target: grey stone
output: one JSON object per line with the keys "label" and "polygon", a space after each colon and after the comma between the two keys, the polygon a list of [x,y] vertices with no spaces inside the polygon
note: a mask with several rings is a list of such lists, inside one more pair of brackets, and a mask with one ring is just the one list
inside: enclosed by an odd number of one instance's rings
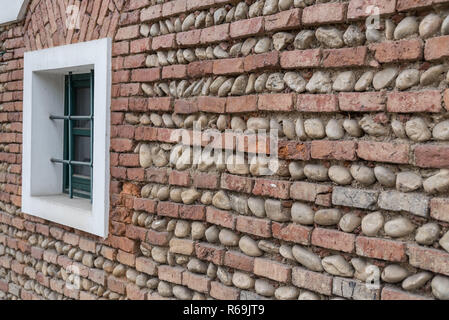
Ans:
{"label": "grey stone", "polygon": [[387,68],[381,71],[377,72],[374,76],[373,81],[373,85],[376,90],[380,90],[390,86],[397,76],[398,74],[398,69],[393,67],[389,68]]}
{"label": "grey stone", "polygon": [[274,295],[275,289],[273,285],[268,281],[263,279],[256,279],[255,284],[255,291],[260,295],[267,297],[271,297]]}
{"label": "grey stone", "polygon": [[425,245],[431,245],[438,239],[440,231],[440,226],[436,223],[427,223],[418,228],[416,233],[415,240],[417,243]]}
{"label": "grey stone", "polygon": [[432,135],[425,121],[421,118],[416,117],[406,122],[405,128],[407,136],[412,140],[418,142],[422,142],[426,141],[430,139]]}
{"label": "grey stone", "polygon": [[320,257],[314,253],[300,246],[296,245],[292,247],[292,253],[297,262],[298,262],[305,267],[313,271],[315,271],[319,272],[323,271],[323,268]]}
{"label": "grey stone", "polygon": [[190,223],[184,220],[179,220],[176,222],[176,226],[174,232],[175,236],[179,238],[187,237],[190,234],[191,230]]}
{"label": "grey stone", "polygon": [[290,220],[290,215],[287,209],[283,207],[280,201],[271,199],[266,199],[265,202],[265,211],[268,218],[275,221],[281,222],[285,222]]}
{"label": "grey stone", "polygon": [[193,296],[193,295],[192,291],[187,288],[182,286],[177,285],[173,287],[172,291],[174,296],[179,299],[184,300],[191,300]]}
{"label": "grey stone", "polygon": [[332,203],[335,205],[351,207],[373,210],[377,209],[377,203],[379,191],[363,190],[351,188],[338,187],[334,187],[332,195]]}
{"label": "grey stone", "polygon": [[376,180],[373,169],[365,166],[359,165],[352,165],[350,168],[350,172],[354,179],[359,182],[366,186],[372,185],[372,184],[376,182]]}
{"label": "grey stone", "polygon": [[361,222],[361,218],[355,213],[347,213],[340,219],[339,226],[340,227],[342,231],[350,233],[360,226]]}
{"label": "grey stone", "polygon": [[328,180],[328,170],[325,166],[317,164],[318,165],[311,164],[307,164],[304,168],[304,173],[308,179],[310,179],[316,181],[324,181]]}
{"label": "grey stone", "polygon": [[240,292],[240,300],[267,300],[269,299],[260,295],[250,291],[243,290],[241,291]]}
{"label": "grey stone", "polygon": [[230,210],[231,208],[231,204],[229,198],[225,192],[221,190],[215,194],[212,200],[212,204],[216,207],[220,209],[226,210]]}
{"label": "grey stone", "polygon": [[346,45],[351,46],[358,46],[363,45],[363,44],[365,40],[365,36],[361,31],[358,26],[354,25],[350,25],[347,29],[343,35],[343,39]]}
{"label": "grey stone", "polygon": [[313,31],[309,30],[301,30],[297,35],[294,40],[294,46],[295,48],[300,50],[309,49],[313,43],[315,39],[315,34]]}
{"label": "grey stone", "polygon": [[440,28],[442,21],[440,17],[436,14],[432,13],[423,18],[419,26],[419,33],[420,37],[424,38],[428,38],[432,36],[436,33],[437,33]]}
{"label": "grey stone", "polygon": [[444,276],[436,275],[433,279],[431,283],[432,291],[433,294],[437,299],[442,300],[449,300],[449,278]]}
{"label": "grey stone", "polygon": [[254,47],[254,52],[257,54],[264,53],[269,51],[271,47],[271,39],[267,37],[264,37],[258,41]]}
{"label": "grey stone", "polygon": [[240,271],[235,271],[233,275],[232,280],[233,285],[241,289],[247,290],[253,288],[255,283],[255,280],[249,275]]}
{"label": "grey stone", "polygon": [[338,74],[338,75],[334,81],[333,86],[333,90],[338,91],[343,91],[341,92],[348,91],[353,91],[355,86],[356,80],[355,75],[353,71],[346,71]]}
{"label": "grey stone", "polygon": [[278,0],[266,0],[263,9],[263,15],[269,15],[278,12]]}
{"label": "grey stone", "polygon": [[382,280],[388,283],[397,283],[405,279],[408,275],[408,271],[404,268],[398,265],[394,264],[392,265],[388,265],[383,271],[381,275]]}
{"label": "grey stone", "polygon": [[412,87],[418,84],[420,80],[420,75],[419,70],[413,69],[408,69],[401,72],[396,79],[396,87],[400,90],[404,90]]}
{"label": "grey stone", "polygon": [[191,258],[187,265],[187,269],[192,272],[201,274],[205,274],[207,271],[207,269],[208,265],[204,262],[195,258]]}
{"label": "grey stone", "polygon": [[205,236],[208,242],[214,243],[218,241],[219,239],[219,229],[214,225],[213,225],[208,228],[207,228],[205,232]]}
{"label": "grey stone", "polygon": [[354,270],[350,263],[347,262],[342,256],[338,255],[334,255],[332,256],[328,256],[322,259],[322,264],[325,271],[333,275],[345,277],[352,277],[354,273]]}
{"label": "grey stone", "polygon": [[259,248],[257,244],[254,240],[247,236],[244,236],[240,238],[239,244],[239,248],[246,254],[254,257],[261,256],[263,253]]}
{"label": "grey stone", "polygon": [[331,91],[332,87],[332,83],[328,73],[320,71],[316,71],[310,79],[306,86],[307,91],[311,93],[327,93]]}
{"label": "grey stone", "polygon": [[280,300],[294,300],[298,298],[299,293],[299,289],[295,287],[291,286],[284,286],[277,288],[275,291],[275,297]]}
{"label": "grey stone", "polygon": [[444,35],[445,35],[449,34],[449,14],[443,21],[441,27],[441,34]]}
{"label": "grey stone", "polygon": [[393,191],[383,191],[379,197],[378,204],[381,209],[395,211],[405,211],[420,216],[425,217],[428,215],[429,199],[428,197],[421,194],[411,193],[404,193]]}
{"label": "grey stone", "polygon": [[350,136],[355,137],[360,137],[363,135],[363,131],[359,124],[357,120],[351,119],[345,119],[343,122],[343,126],[345,130]]}
{"label": "grey stone", "polygon": [[234,232],[230,230],[226,229],[222,229],[219,234],[219,239],[222,244],[226,246],[237,246],[239,242],[239,236]]}
{"label": "grey stone", "polygon": [[418,273],[410,276],[405,279],[402,283],[402,288],[405,290],[411,291],[416,290],[420,288],[426,284],[432,277],[432,274],[428,272],[420,272]]}
{"label": "grey stone", "polygon": [[262,218],[266,216],[265,209],[265,202],[263,199],[259,198],[250,197],[248,200],[248,206],[251,211],[255,216],[260,217]]}
{"label": "grey stone", "polygon": [[441,169],[439,173],[428,178],[424,181],[423,185],[424,189],[426,192],[431,194],[447,192],[449,189],[449,170],[445,169]]}
{"label": "grey stone", "polygon": [[359,92],[367,90],[371,85],[374,77],[374,72],[370,71],[368,71],[362,74],[362,75],[356,83],[354,89]]}
{"label": "grey stone", "polygon": [[374,173],[376,178],[381,185],[388,187],[394,187],[396,184],[396,177],[395,173],[391,170],[385,167],[381,166],[376,166],[374,169]]}
{"label": "grey stone", "polygon": [[405,192],[411,192],[420,189],[422,185],[422,180],[421,176],[413,172],[402,172],[397,175],[396,180],[396,187],[398,191]]}
{"label": "grey stone", "polygon": [[437,82],[440,77],[447,69],[444,65],[438,65],[431,67],[424,72],[423,73],[420,78],[420,85],[423,86],[427,86]]}
{"label": "grey stone", "polygon": [[444,141],[449,140],[449,120],[448,120],[438,123],[434,128],[432,134],[435,139],[438,140]]}
{"label": "grey stone", "polygon": [[408,16],[403,19],[397,26],[394,32],[394,37],[397,41],[398,40],[405,38],[418,32],[418,23],[416,17],[412,16]]}
{"label": "grey stone", "polygon": [[305,204],[299,202],[295,202],[292,206],[291,211],[291,217],[292,221],[300,224],[307,225],[312,225],[314,221],[314,212],[311,207]]}
{"label": "grey stone", "polygon": [[365,115],[359,122],[359,124],[364,131],[370,135],[375,136],[375,137],[388,135],[389,131],[389,129],[385,126],[375,121],[372,116],[368,115]]}
{"label": "grey stone", "polygon": [[381,212],[374,212],[365,216],[362,220],[361,226],[363,234],[367,235],[368,236],[376,236],[384,224],[384,218]]}
{"label": "grey stone", "polygon": [[205,234],[206,228],[204,224],[200,222],[192,222],[191,229],[191,235],[193,240],[199,240],[203,238]]}
{"label": "grey stone", "polygon": [[395,238],[399,237],[403,237],[408,235],[414,231],[415,227],[415,225],[411,223],[409,219],[403,217],[399,217],[391,220],[385,223],[384,228],[385,233],[390,236]]}
{"label": "grey stone", "polygon": [[304,129],[306,134],[312,139],[321,139],[325,137],[325,128],[321,119],[317,118],[313,118],[315,119],[308,119],[304,121]]}
{"label": "grey stone", "polygon": [[288,72],[284,75],[283,79],[287,86],[292,90],[297,93],[300,93],[305,91],[306,87],[306,81],[299,73],[295,72]]}
{"label": "grey stone", "polygon": [[403,139],[407,138],[405,128],[402,122],[396,119],[392,119],[391,124],[392,129],[395,135],[399,138]]}
{"label": "grey stone", "polygon": [[200,198],[201,194],[200,192],[199,192],[195,189],[190,189],[183,191],[181,194],[181,198],[184,204],[191,204],[195,202],[196,200]]}
{"label": "grey stone", "polygon": [[449,232],[448,230],[439,241],[440,246],[445,250],[448,252],[449,252]]}
{"label": "grey stone", "polygon": [[290,175],[293,180],[298,180],[303,179],[305,178],[304,169],[304,168],[300,163],[296,162],[291,162],[288,167]]}
{"label": "grey stone", "polygon": [[283,74],[281,73],[273,73],[269,75],[269,76],[266,83],[266,88],[270,91],[275,92],[279,92],[285,89],[285,83],[283,79]]}
{"label": "grey stone", "polygon": [[320,225],[329,226],[338,224],[339,221],[341,217],[341,213],[339,209],[321,209],[316,212],[314,218],[314,222]]}
{"label": "grey stone", "polygon": [[335,165],[330,167],[328,173],[330,179],[334,182],[341,185],[347,185],[351,183],[353,179],[349,171],[346,167],[342,166]]}
{"label": "grey stone", "polygon": [[342,139],[345,133],[345,132],[341,123],[341,122],[335,119],[331,119],[327,124],[325,130],[327,137],[332,140],[338,140]]}
{"label": "grey stone", "polygon": [[332,27],[320,27],[316,30],[315,35],[317,39],[317,40],[325,46],[329,48],[339,48],[343,46],[344,44],[342,32],[336,28]]}
{"label": "grey stone", "polygon": [[273,40],[273,45],[275,50],[280,51],[284,49],[290,44],[293,42],[294,38],[294,37],[291,33],[285,32],[277,32],[279,33],[275,33],[272,38]]}

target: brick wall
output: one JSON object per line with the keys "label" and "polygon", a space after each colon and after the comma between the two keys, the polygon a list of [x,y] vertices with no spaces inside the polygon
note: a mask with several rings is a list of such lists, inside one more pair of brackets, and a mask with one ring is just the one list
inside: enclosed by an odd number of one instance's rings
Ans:
{"label": "brick wall", "polygon": [[[335,299],[449,299],[449,121],[448,113],[449,0],[352,0],[348,1],[282,0],[188,0],[91,0],[32,0],[24,21],[0,28],[0,43],[7,51],[0,67],[0,299]],[[113,37],[113,74],[111,128],[111,182],[110,237],[102,239],[21,213],[21,168],[23,52],[96,39]],[[379,29],[366,29],[367,6],[378,5],[380,15]],[[69,5],[79,6],[79,29],[67,29],[67,11]],[[237,152],[229,158],[207,152],[210,145]],[[278,138],[254,136],[257,129],[278,129]],[[266,158],[254,154],[272,155],[277,153],[279,167],[272,172]],[[80,288],[68,286],[74,266],[80,275]],[[193,164],[192,154],[200,150],[203,157]],[[367,286],[378,277],[377,286]],[[274,150],[271,141],[278,141]]]}

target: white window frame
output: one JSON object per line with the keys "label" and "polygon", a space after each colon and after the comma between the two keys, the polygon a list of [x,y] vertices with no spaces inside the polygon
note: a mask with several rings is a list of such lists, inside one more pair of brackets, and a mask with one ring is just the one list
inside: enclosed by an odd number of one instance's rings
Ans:
{"label": "white window frame", "polygon": [[[110,38],[62,46],[25,53],[24,60],[23,138],[22,179],[22,211],[27,214],[68,226],[105,238],[108,234],[109,208],[109,184],[110,176],[109,157],[110,135],[111,73],[111,50],[112,42]],[[64,120],[50,120],[49,115],[64,115],[64,76],[69,73],[88,73],[94,69],[94,98],[93,167],[92,202],[88,199],[71,198],[63,192],[63,175],[62,164],[52,163],[50,158],[63,159]]]}

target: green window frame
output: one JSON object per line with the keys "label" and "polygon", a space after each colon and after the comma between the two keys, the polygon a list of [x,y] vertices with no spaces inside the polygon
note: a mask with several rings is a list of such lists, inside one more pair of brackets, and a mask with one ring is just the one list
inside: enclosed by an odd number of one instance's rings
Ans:
{"label": "green window frame", "polygon": [[[64,120],[64,150],[63,159],[50,159],[55,163],[61,163],[63,166],[63,193],[68,194],[70,198],[76,197],[89,199],[92,201],[93,154],[93,139],[94,87],[94,73],[93,70],[89,73],[85,74],[74,74],[70,73],[65,76],[64,116],[51,115],[50,120]],[[83,103],[80,91],[83,90],[85,94],[87,88],[89,104],[87,111]],[[86,142],[88,142],[88,157],[86,157]],[[80,155],[85,157],[82,159],[77,159]]]}

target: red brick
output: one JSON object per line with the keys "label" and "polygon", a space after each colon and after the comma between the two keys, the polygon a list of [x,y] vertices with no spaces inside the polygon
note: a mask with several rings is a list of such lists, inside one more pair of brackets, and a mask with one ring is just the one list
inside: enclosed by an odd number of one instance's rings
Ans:
{"label": "red brick", "polygon": [[183,273],[182,280],[182,284],[193,290],[206,293],[209,292],[210,288],[210,284],[211,280],[209,280],[207,276],[194,274],[188,271],[187,271]]}
{"label": "red brick", "polygon": [[381,298],[381,300],[432,300],[434,299],[427,297],[400,290],[396,288],[388,286],[387,286],[382,289]]}
{"label": "red brick", "polygon": [[290,191],[290,196],[292,199],[313,202],[315,202],[319,195],[332,193],[332,187],[327,185],[317,184],[305,182],[296,182],[291,185]]}
{"label": "red brick", "polygon": [[168,181],[168,177],[167,172],[165,168],[151,168],[146,170],[146,178],[149,182],[153,182],[162,184],[166,184]]}
{"label": "red brick", "polygon": [[103,286],[106,284],[106,280],[107,274],[105,271],[92,268],[89,270],[89,274],[88,278],[94,282]]}
{"label": "red brick", "polygon": [[255,184],[252,192],[255,195],[268,196],[281,199],[289,199],[289,190],[291,183],[287,181],[272,180],[264,179],[255,179]]}
{"label": "red brick", "polygon": [[436,2],[435,0],[397,0],[397,10],[399,11],[403,11],[413,9],[422,8],[430,6]]}
{"label": "red brick", "polygon": [[250,193],[252,189],[253,183],[254,180],[250,178],[227,174],[223,173],[221,177],[221,188],[228,190],[236,191],[239,192]]}
{"label": "red brick", "polygon": [[171,111],[172,107],[172,98],[170,97],[160,97],[158,98],[149,98],[148,101],[148,110],[153,111]]}
{"label": "red brick", "polygon": [[225,112],[226,102],[226,98],[218,97],[201,96],[197,98],[198,110],[203,112],[216,113],[223,113]]}
{"label": "red brick", "polygon": [[157,206],[157,211],[158,215],[166,216],[176,218],[180,217],[179,216],[179,209],[180,205],[176,203],[166,202],[159,202]]}
{"label": "red brick", "polygon": [[205,260],[213,263],[216,265],[222,265],[223,263],[224,256],[226,249],[222,247],[220,247],[207,243],[197,243],[195,246],[195,253],[197,258],[201,260]]}
{"label": "red brick", "polygon": [[146,234],[147,230],[146,228],[133,225],[126,225],[126,237],[130,238],[131,239],[145,241],[146,239]]}
{"label": "red brick", "polygon": [[192,178],[193,178],[193,186],[197,188],[206,189],[216,189],[218,186],[218,180],[219,176],[213,173],[212,174],[204,173],[195,173]]}
{"label": "red brick", "polygon": [[70,244],[74,246],[78,246],[80,237],[77,235],[72,233],[66,232],[63,237],[63,241],[68,244]]}
{"label": "red brick", "polygon": [[229,34],[229,24],[221,24],[223,25],[218,25],[202,29],[201,36],[201,42],[202,44],[206,44],[223,41],[227,41],[230,39]]}
{"label": "red brick", "polygon": [[153,200],[147,199],[143,199],[135,198],[134,200],[134,204],[133,209],[139,211],[144,211],[148,213],[154,213],[156,212],[156,208],[157,202]]}
{"label": "red brick", "polygon": [[171,171],[173,172],[170,172],[168,183],[169,181],[169,185],[184,186],[189,186],[191,182],[190,175],[190,173],[185,171],[184,172],[180,171]]}
{"label": "red brick", "polygon": [[297,96],[296,109],[303,112],[334,112],[338,111],[338,100],[336,95],[330,94],[300,94]]}
{"label": "red brick", "polygon": [[291,29],[299,28],[301,25],[301,9],[290,9],[292,10],[282,11],[276,14],[265,16],[265,31],[275,31]]}
{"label": "red brick", "polygon": [[174,267],[173,267],[166,265],[160,265],[158,268],[158,274],[157,274],[159,279],[165,281],[172,283],[178,284],[182,284],[182,274],[184,270],[183,268],[178,266]]}
{"label": "red brick", "polygon": [[333,295],[332,294],[332,277],[328,275],[322,273],[310,271],[299,267],[295,267],[292,271],[292,284],[300,288],[303,288],[329,296]]}
{"label": "red brick", "polygon": [[437,37],[431,38],[427,40],[426,41],[424,52],[424,56],[426,60],[435,60],[443,58],[449,57],[449,36],[439,36],[441,37]]}
{"label": "red brick", "polygon": [[220,300],[238,300],[239,298],[240,290],[236,289],[237,288],[227,286],[216,281],[212,281],[211,284],[210,295],[214,298]]}
{"label": "red brick", "polygon": [[273,237],[279,239],[286,241],[298,243],[300,244],[307,245],[310,243],[310,235],[313,228],[303,226],[298,224],[291,223],[287,224],[283,224],[275,222],[272,222],[272,229]]}
{"label": "red brick", "polygon": [[291,267],[287,265],[276,262],[269,259],[260,258],[256,258],[254,262],[254,274],[260,276],[268,278],[276,281],[285,283],[290,281],[291,277]]}
{"label": "red brick", "polygon": [[150,229],[148,229],[146,234],[146,238],[141,241],[146,241],[151,244],[161,246],[166,246],[169,242],[171,236],[170,233],[166,232],[160,232]]}
{"label": "red brick", "polygon": [[357,142],[353,141],[338,141],[320,140],[312,141],[311,148],[311,156],[313,159],[330,160],[344,160],[353,161],[357,159],[356,151],[357,147]]}
{"label": "red brick", "polygon": [[137,256],[135,266],[136,264],[136,269],[137,271],[145,273],[149,275],[157,275],[158,271],[158,266],[156,262],[155,262],[151,259],[144,257],[138,257]]}
{"label": "red brick", "polygon": [[442,221],[449,222],[449,199],[443,198],[432,198],[430,202],[430,214],[432,218]]}
{"label": "red brick", "polygon": [[357,155],[364,160],[380,162],[384,162],[401,164],[405,164],[409,163],[409,158],[410,146],[406,144],[402,144],[383,142],[363,141],[359,141],[357,149]]}
{"label": "red brick", "polygon": [[126,252],[133,253],[137,251],[137,245],[136,241],[123,237],[110,236],[109,239],[113,247],[118,248]]}
{"label": "red brick", "polygon": [[366,65],[366,61],[368,50],[367,46],[362,46],[353,48],[333,49],[328,49],[323,51],[323,61],[322,65],[325,67],[347,67],[362,66]]}
{"label": "red brick", "polygon": [[205,215],[206,217],[205,210],[205,206],[203,205],[183,205],[185,206],[181,206],[179,211],[179,215],[181,219],[196,220],[202,221],[205,220]]}
{"label": "red brick", "polygon": [[140,18],[141,22],[147,22],[156,20],[162,17],[162,6],[161,4],[157,4],[141,10]]}
{"label": "red brick", "polygon": [[121,294],[125,294],[126,289],[127,281],[123,279],[119,279],[112,276],[109,276],[107,281],[108,289],[114,292]]}
{"label": "red brick", "polygon": [[333,250],[347,252],[349,253],[354,251],[355,245],[355,236],[356,235],[335,230],[329,229],[319,228],[315,228],[312,233],[311,241],[312,245],[313,245]]}
{"label": "red brick", "polygon": [[214,224],[227,228],[231,229],[235,229],[236,218],[234,215],[227,211],[216,209],[212,207],[207,207],[206,216],[206,221],[210,223]]}
{"label": "red brick", "polygon": [[234,269],[243,270],[243,271],[252,272],[254,268],[254,258],[237,251],[232,251],[228,250],[225,254],[224,261],[224,265]]}
{"label": "red brick", "polygon": [[152,82],[161,79],[161,72],[160,68],[147,68],[143,69],[136,69],[132,70],[131,79],[131,81],[136,82]]}
{"label": "red brick", "polygon": [[213,68],[213,73],[216,75],[220,75],[239,74],[244,72],[243,61],[245,60],[242,58],[232,58],[228,59],[219,59],[214,61]]}
{"label": "red brick", "polygon": [[196,30],[192,30],[184,32],[177,33],[176,36],[176,41],[179,46],[195,46],[199,44],[200,42],[201,32],[200,28]]}
{"label": "red brick", "polygon": [[256,95],[251,95],[247,96],[233,97],[228,97],[226,100],[226,112],[229,113],[250,112],[256,111],[257,110],[257,106],[258,98]]}
{"label": "red brick", "polygon": [[187,67],[184,65],[170,65],[172,66],[167,66],[162,68],[162,79],[182,79],[187,77]]}
{"label": "red brick", "polygon": [[415,40],[410,40],[390,41],[373,44],[370,46],[370,50],[374,51],[374,55],[377,61],[381,63],[386,63],[404,61],[408,61],[419,60],[422,58],[423,50],[423,45],[421,40],[413,39]]}
{"label": "red brick", "polygon": [[258,110],[277,111],[289,111],[293,110],[294,106],[294,94],[265,94],[259,95],[258,104]]}
{"label": "red brick", "polygon": [[377,238],[373,238],[358,236],[356,240],[356,251],[357,255],[365,257],[390,261],[397,262],[405,261],[406,257],[405,252],[405,243],[397,241],[390,240]]}
{"label": "red brick", "polygon": [[249,55],[244,58],[244,72],[250,72],[255,71],[263,69],[268,69],[275,68],[279,66],[279,51],[272,51],[267,53]]}
{"label": "red brick", "polygon": [[202,76],[209,75],[213,73],[213,66],[214,62],[212,61],[194,61],[196,62],[192,62],[187,65],[187,73],[189,77],[197,77]]}
{"label": "red brick", "polygon": [[142,289],[138,286],[132,283],[129,283],[126,287],[126,296],[131,300],[146,300],[147,298],[147,291],[146,289]]}
{"label": "red brick", "polygon": [[367,17],[376,13],[372,11],[367,11],[368,6],[374,6],[379,8],[379,14],[382,15],[395,13],[396,0],[350,0],[348,8],[347,17],[349,20],[353,20]]}
{"label": "red brick", "polygon": [[151,38],[142,38],[144,39],[140,39],[132,41],[131,40],[130,47],[130,52],[133,53],[140,53],[148,51],[152,50],[151,49]]}
{"label": "red brick", "polygon": [[361,93],[349,92],[343,92],[338,95],[339,100],[339,104],[340,110],[344,111],[357,112],[364,112],[383,111],[385,108],[385,104],[386,100],[384,92],[365,92]]}
{"label": "red brick", "polygon": [[302,18],[304,25],[318,25],[323,24],[336,23],[345,21],[346,17],[346,11],[347,3],[325,3],[323,4],[318,4],[304,8]]}
{"label": "red brick", "polygon": [[237,218],[236,229],[241,232],[250,234],[255,235],[260,237],[269,238],[271,235],[270,220],[244,216],[239,215]]}
{"label": "red brick", "polygon": [[279,140],[279,147],[278,152],[279,158],[283,159],[292,160],[310,160],[310,143],[306,142],[307,143],[291,141],[283,140]]}
{"label": "red brick", "polygon": [[153,38],[152,43],[152,50],[157,51],[157,50],[166,49],[170,49],[175,48],[175,44],[176,44],[175,40],[176,34],[169,34],[165,35],[159,36]]}
{"label": "red brick", "polygon": [[320,66],[321,62],[321,49],[310,49],[308,50],[301,50],[285,51],[281,53],[280,60],[280,64],[282,68],[286,69],[307,68],[316,67]]}
{"label": "red brick", "polygon": [[127,253],[121,250],[118,250],[117,257],[117,261],[121,263],[122,264],[132,267],[134,267],[135,263],[135,254],[129,253]]}
{"label": "red brick", "polygon": [[440,273],[449,276],[449,253],[445,252],[446,251],[415,245],[407,245],[407,254],[409,258],[409,263],[413,266],[422,269],[431,271],[436,273]]}
{"label": "red brick", "polygon": [[198,106],[196,103],[196,99],[177,99],[174,106],[174,110],[176,114],[190,114],[198,112]]}
{"label": "red brick", "polygon": [[414,150],[414,156],[416,165],[423,168],[449,168],[449,147],[442,145],[418,145]]}
{"label": "red brick", "polygon": [[166,2],[162,5],[162,15],[163,17],[167,17],[179,14],[186,12],[187,8],[187,0],[176,0],[172,1]]}
{"label": "red brick", "polygon": [[440,112],[442,108],[442,103],[441,92],[438,90],[425,90],[427,91],[409,92],[392,92],[387,95],[387,110],[390,112],[410,113],[419,112]]}
{"label": "red brick", "polygon": [[132,25],[134,26],[130,26],[119,28],[117,32],[115,37],[115,41],[126,40],[136,38],[139,36],[139,25]]}
{"label": "red brick", "polygon": [[243,38],[256,35],[262,33],[264,30],[264,21],[263,17],[254,17],[256,18],[247,19],[236,21],[230,24],[230,37],[234,39],[237,38]]}
{"label": "red brick", "polygon": [[449,111],[449,89],[445,89],[447,90],[444,90],[443,94],[444,106],[445,104],[445,109]]}

